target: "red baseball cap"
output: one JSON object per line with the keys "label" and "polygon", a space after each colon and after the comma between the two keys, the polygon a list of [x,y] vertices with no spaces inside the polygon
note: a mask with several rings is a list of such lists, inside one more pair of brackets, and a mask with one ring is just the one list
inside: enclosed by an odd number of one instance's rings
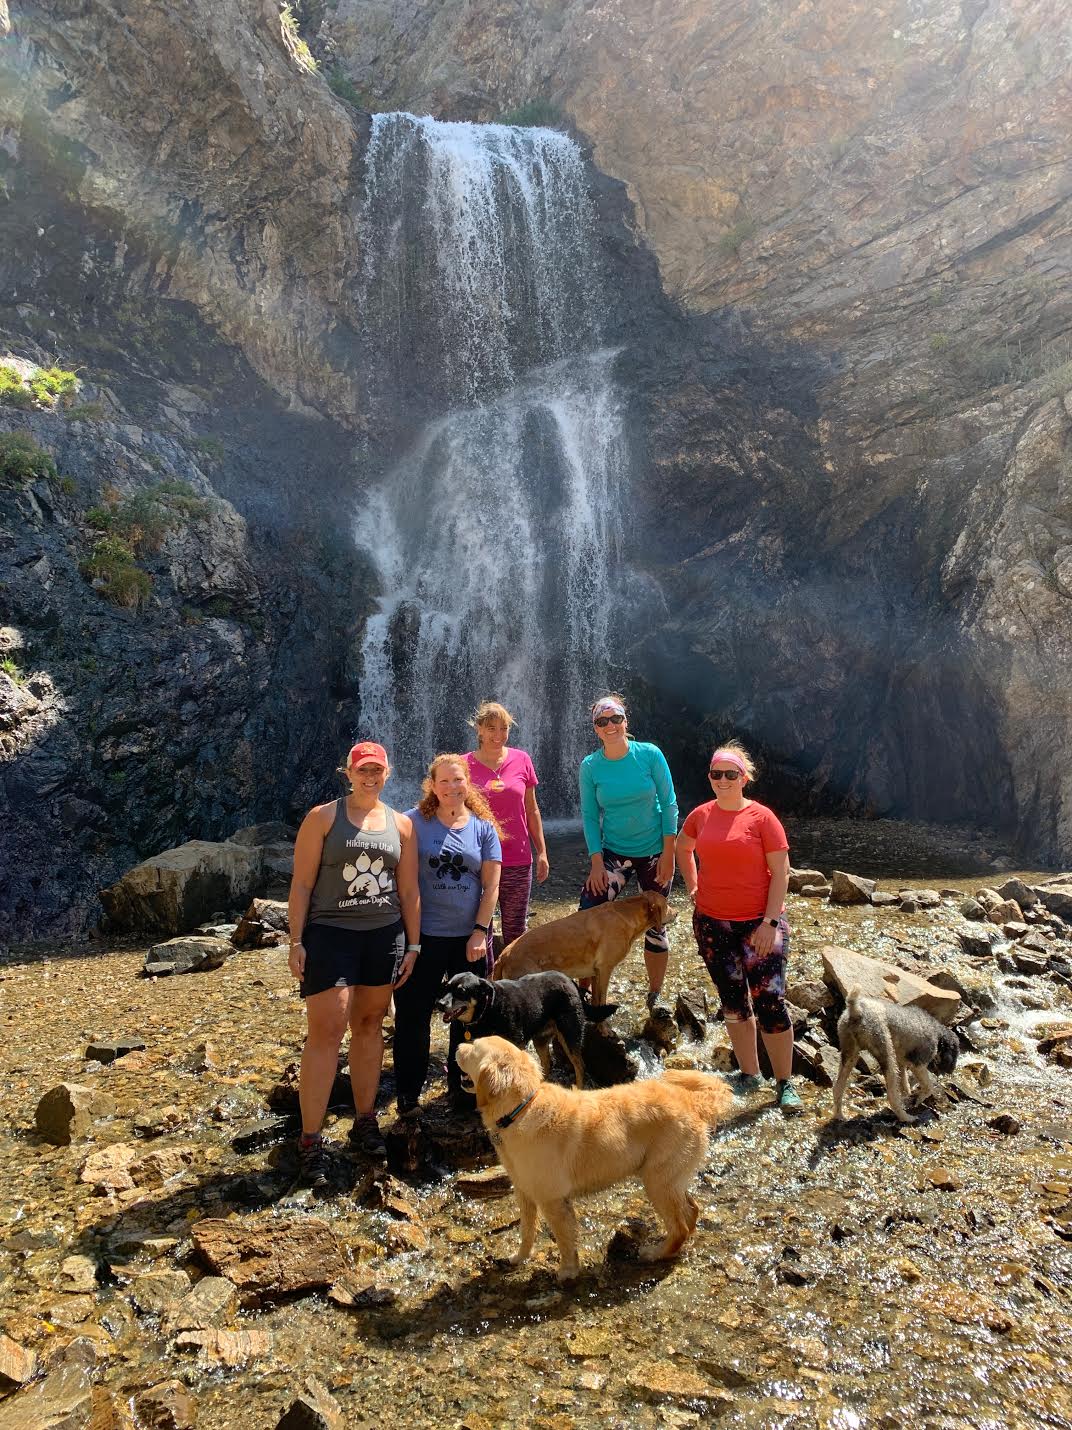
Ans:
{"label": "red baseball cap", "polygon": [[354,769],[366,764],[373,763],[381,764],[386,769],[389,765],[387,754],[383,746],[375,742],[369,741],[364,741],[356,744],[351,748],[348,758],[348,767]]}

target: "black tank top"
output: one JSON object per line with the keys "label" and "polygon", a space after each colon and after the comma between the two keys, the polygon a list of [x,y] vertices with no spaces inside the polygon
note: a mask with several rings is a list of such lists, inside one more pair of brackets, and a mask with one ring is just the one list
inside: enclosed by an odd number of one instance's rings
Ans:
{"label": "black tank top", "polygon": [[401,839],[394,811],[385,805],[386,828],[378,832],[362,831],[347,817],[345,799],[336,801],[334,821],[324,841],[319,872],[312,894],[308,922],[357,930],[375,930],[397,922],[402,915],[396,880],[396,872],[401,852]]}

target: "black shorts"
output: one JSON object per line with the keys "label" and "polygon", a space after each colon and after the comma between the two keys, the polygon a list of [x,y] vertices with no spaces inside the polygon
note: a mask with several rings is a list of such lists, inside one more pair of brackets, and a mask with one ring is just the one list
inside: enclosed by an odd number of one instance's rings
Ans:
{"label": "black shorts", "polygon": [[306,953],[305,972],[300,988],[300,996],[305,998],[332,988],[356,986],[381,987],[394,983],[405,953],[405,933],[402,920],[380,929],[361,931],[321,924],[307,924],[301,937]]}

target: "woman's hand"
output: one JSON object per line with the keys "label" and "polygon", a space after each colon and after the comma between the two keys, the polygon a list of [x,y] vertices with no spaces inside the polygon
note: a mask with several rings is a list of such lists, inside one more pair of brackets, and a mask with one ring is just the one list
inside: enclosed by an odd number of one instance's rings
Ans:
{"label": "woman's hand", "polygon": [[674,874],[675,860],[673,846],[668,850],[663,850],[658,859],[656,867],[656,882],[661,886],[668,886],[671,882]]}
{"label": "woman's hand", "polygon": [[288,967],[292,976],[297,979],[303,979],[306,960],[306,951],[302,943],[298,941],[290,944],[288,956]]}
{"label": "woman's hand", "polygon": [[590,895],[597,896],[603,894],[607,891],[609,881],[601,854],[591,856],[591,866],[589,875],[584,887]]}
{"label": "woman's hand", "polygon": [[695,907],[698,892],[697,888],[695,888],[686,891],[691,904]]}
{"label": "woman's hand", "polygon": [[774,947],[777,931],[765,918],[757,927],[750,936],[749,941],[757,954],[762,957],[770,954]]}
{"label": "woman's hand", "polygon": [[488,948],[488,936],[480,930],[474,930],[469,939],[466,946],[466,957],[469,962],[474,963],[487,956]]}
{"label": "woman's hand", "polygon": [[546,854],[538,854],[536,860],[536,868],[535,873],[536,881],[541,884],[546,881],[549,875],[549,862]]}
{"label": "woman's hand", "polygon": [[410,978],[420,951],[415,949],[406,952],[399,969],[398,974],[392,986],[396,990]]}

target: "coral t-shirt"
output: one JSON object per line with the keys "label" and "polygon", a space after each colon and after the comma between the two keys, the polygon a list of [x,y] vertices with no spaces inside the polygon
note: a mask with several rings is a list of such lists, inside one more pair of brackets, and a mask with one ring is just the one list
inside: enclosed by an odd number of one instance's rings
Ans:
{"label": "coral t-shirt", "polygon": [[695,907],[704,916],[726,920],[745,920],[762,917],[766,910],[771,874],[766,859],[767,853],[789,849],[784,827],[770,809],[753,800],[737,811],[723,811],[714,800],[695,808],[685,821],[681,832],[696,841],[695,854],[700,866]]}
{"label": "coral t-shirt", "polygon": [[480,788],[485,795],[503,831],[502,860],[504,867],[517,867],[532,864],[532,855],[525,804],[526,791],[539,785],[531,757],[523,750],[507,747],[504,759],[498,771],[494,771],[482,762],[475,751],[466,755],[472,785]]}

